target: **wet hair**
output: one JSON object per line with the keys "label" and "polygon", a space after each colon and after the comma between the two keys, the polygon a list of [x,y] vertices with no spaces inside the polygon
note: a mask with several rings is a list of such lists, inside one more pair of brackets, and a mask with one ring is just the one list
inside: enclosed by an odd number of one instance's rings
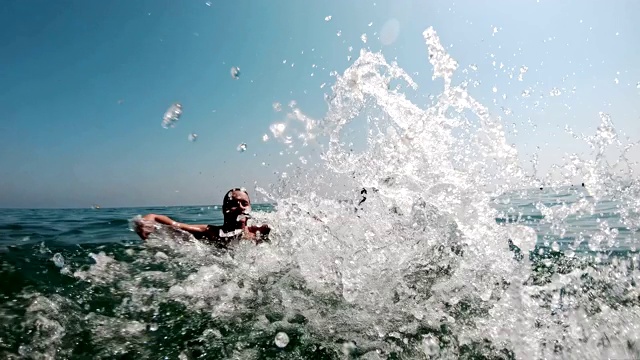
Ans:
{"label": "wet hair", "polygon": [[239,191],[245,193],[249,199],[250,202],[250,198],[248,192],[243,188],[232,188],[234,189],[230,189],[224,196],[222,206],[223,211],[227,206],[229,203],[231,199],[231,194],[236,191]]}

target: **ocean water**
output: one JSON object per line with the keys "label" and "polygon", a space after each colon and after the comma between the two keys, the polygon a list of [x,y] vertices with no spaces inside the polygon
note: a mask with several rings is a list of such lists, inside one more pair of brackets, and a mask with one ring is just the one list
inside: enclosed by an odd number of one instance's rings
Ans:
{"label": "ocean water", "polygon": [[[219,223],[221,214],[216,206],[133,209],[0,210],[0,357],[11,359],[460,359],[640,359],[640,279],[638,247],[640,240],[640,183],[625,155],[636,145],[617,136],[614,120],[602,112],[598,128],[582,138],[592,151],[562,159],[545,175],[523,167],[516,147],[508,142],[501,119],[467,93],[465,79],[457,80],[457,63],[442,46],[434,28],[424,30],[425,58],[433,66],[433,79],[444,86],[431,105],[420,107],[413,98],[417,83],[395,63],[388,63],[382,54],[362,50],[351,66],[338,75],[325,100],[329,109],[322,118],[314,119],[293,103],[282,121],[271,125],[272,139],[281,143],[284,152],[301,160],[282,173],[279,182],[255,190],[275,205],[255,206],[254,219],[272,225],[271,241],[257,246],[247,242],[226,250],[196,242],[184,234],[162,228],[145,243],[130,230],[131,220],[148,212],[161,213],[186,222]],[[362,188],[368,189],[363,203]]]}

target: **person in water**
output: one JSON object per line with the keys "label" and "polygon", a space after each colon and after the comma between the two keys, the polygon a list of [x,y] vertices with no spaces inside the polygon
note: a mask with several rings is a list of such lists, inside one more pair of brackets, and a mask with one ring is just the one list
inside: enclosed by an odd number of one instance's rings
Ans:
{"label": "person in water", "polygon": [[200,224],[192,225],[177,222],[168,217],[163,215],[151,214],[145,215],[136,225],[136,232],[144,241],[156,229],[155,224],[159,224],[168,225],[176,229],[188,232],[193,235],[196,239],[203,240],[219,245],[226,246],[233,240],[249,240],[259,243],[267,239],[271,229],[268,225],[256,226],[251,226],[247,225],[247,221],[250,217],[251,203],[249,196],[246,190],[238,188],[228,190],[223,199],[222,209],[224,220],[222,225],[212,225]]}

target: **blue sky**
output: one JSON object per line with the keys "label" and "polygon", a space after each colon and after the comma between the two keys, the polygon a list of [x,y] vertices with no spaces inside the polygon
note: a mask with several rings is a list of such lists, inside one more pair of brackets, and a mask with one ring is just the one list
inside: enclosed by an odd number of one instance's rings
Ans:
{"label": "blue sky", "polygon": [[[539,145],[542,168],[557,162],[559,152],[585,152],[587,148],[562,133],[566,123],[578,132],[593,133],[599,122],[598,111],[611,113],[617,130],[640,140],[640,89],[636,88],[640,78],[640,26],[637,22],[640,6],[638,1],[490,1],[323,1],[201,1],[138,0],[88,1],[10,0],[0,10],[0,170],[0,207],[62,207],[215,204],[228,187],[268,185],[292,158],[278,155],[283,145],[261,140],[269,125],[282,119],[286,112],[273,112],[272,103],[295,100],[305,113],[321,118],[326,108],[320,83],[332,84],[331,70],[345,71],[361,47],[383,52],[388,60],[395,58],[420,86],[419,94],[438,93],[442,82],[432,81],[422,32],[432,25],[461,68],[455,76],[481,82],[469,92],[519,131],[508,135],[525,159]],[[164,112],[173,102],[180,102],[185,110],[176,128],[164,129],[160,125]],[[382,27],[392,19],[397,19],[400,34],[392,44],[385,45],[378,39]],[[240,80],[231,79],[230,67],[241,67]],[[528,66],[522,82],[516,80],[519,67]],[[248,151],[239,154],[235,147],[245,141]],[[200,135],[195,143],[186,140],[191,131]],[[560,96],[548,97],[554,86],[562,90]],[[501,114],[501,107],[511,108],[512,115]],[[524,99],[520,93],[528,89],[533,96]],[[364,32],[369,36],[366,44],[359,39]],[[477,70],[461,71],[475,63]],[[516,71],[514,79],[507,77],[511,69]]]}

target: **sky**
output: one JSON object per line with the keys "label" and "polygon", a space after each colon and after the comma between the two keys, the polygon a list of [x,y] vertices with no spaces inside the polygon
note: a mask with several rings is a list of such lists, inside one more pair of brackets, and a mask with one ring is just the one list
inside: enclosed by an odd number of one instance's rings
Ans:
{"label": "sky", "polygon": [[[272,105],[277,101],[285,109],[293,99],[306,114],[320,119],[326,111],[324,96],[335,80],[330,71],[344,72],[363,48],[381,52],[389,60],[394,59],[418,84],[423,97],[441,92],[442,82],[433,79],[422,32],[432,26],[449,52],[459,64],[456,80],[478,81],[468,92],[503,120],[509,141],[515,144],[524,160],[539,146],[540,168],[550,168],[563,153],[589,153],[583,142],[573,140],[563,129],[568,126],[578,133],[594,134],[599,122],[598,112],[610,113],[618,133],[640,141],[640,46],[639,1],[563,1],[541,0],[496,1],[340,0],[308,1],[135,0],[90,1],[7,0],[0,9],[0,206],[5,208],[182,205],[217,204],[227,188],[271,184],[293,159],[279,154],[286,147],[276,141],[262,141],[271,124],[282,121],[287,111],[275,112]],[[162,116],[170,105],[177,102],[183,105],[183,113],[175,128],[166,129],[161,126]],[[230,74],[232,65],[240,68],[240,77],[234,80]],[[521,82],[516,79],[522,66],[528,67]],[[396,26],[397,32],[381,38],[386,29]],[[247,143],[247,152],[236,151],[239,143]],[[197,142],[188,141],[189,133],[198,133]],[[532,96],[521,96],[526,89]]]}

